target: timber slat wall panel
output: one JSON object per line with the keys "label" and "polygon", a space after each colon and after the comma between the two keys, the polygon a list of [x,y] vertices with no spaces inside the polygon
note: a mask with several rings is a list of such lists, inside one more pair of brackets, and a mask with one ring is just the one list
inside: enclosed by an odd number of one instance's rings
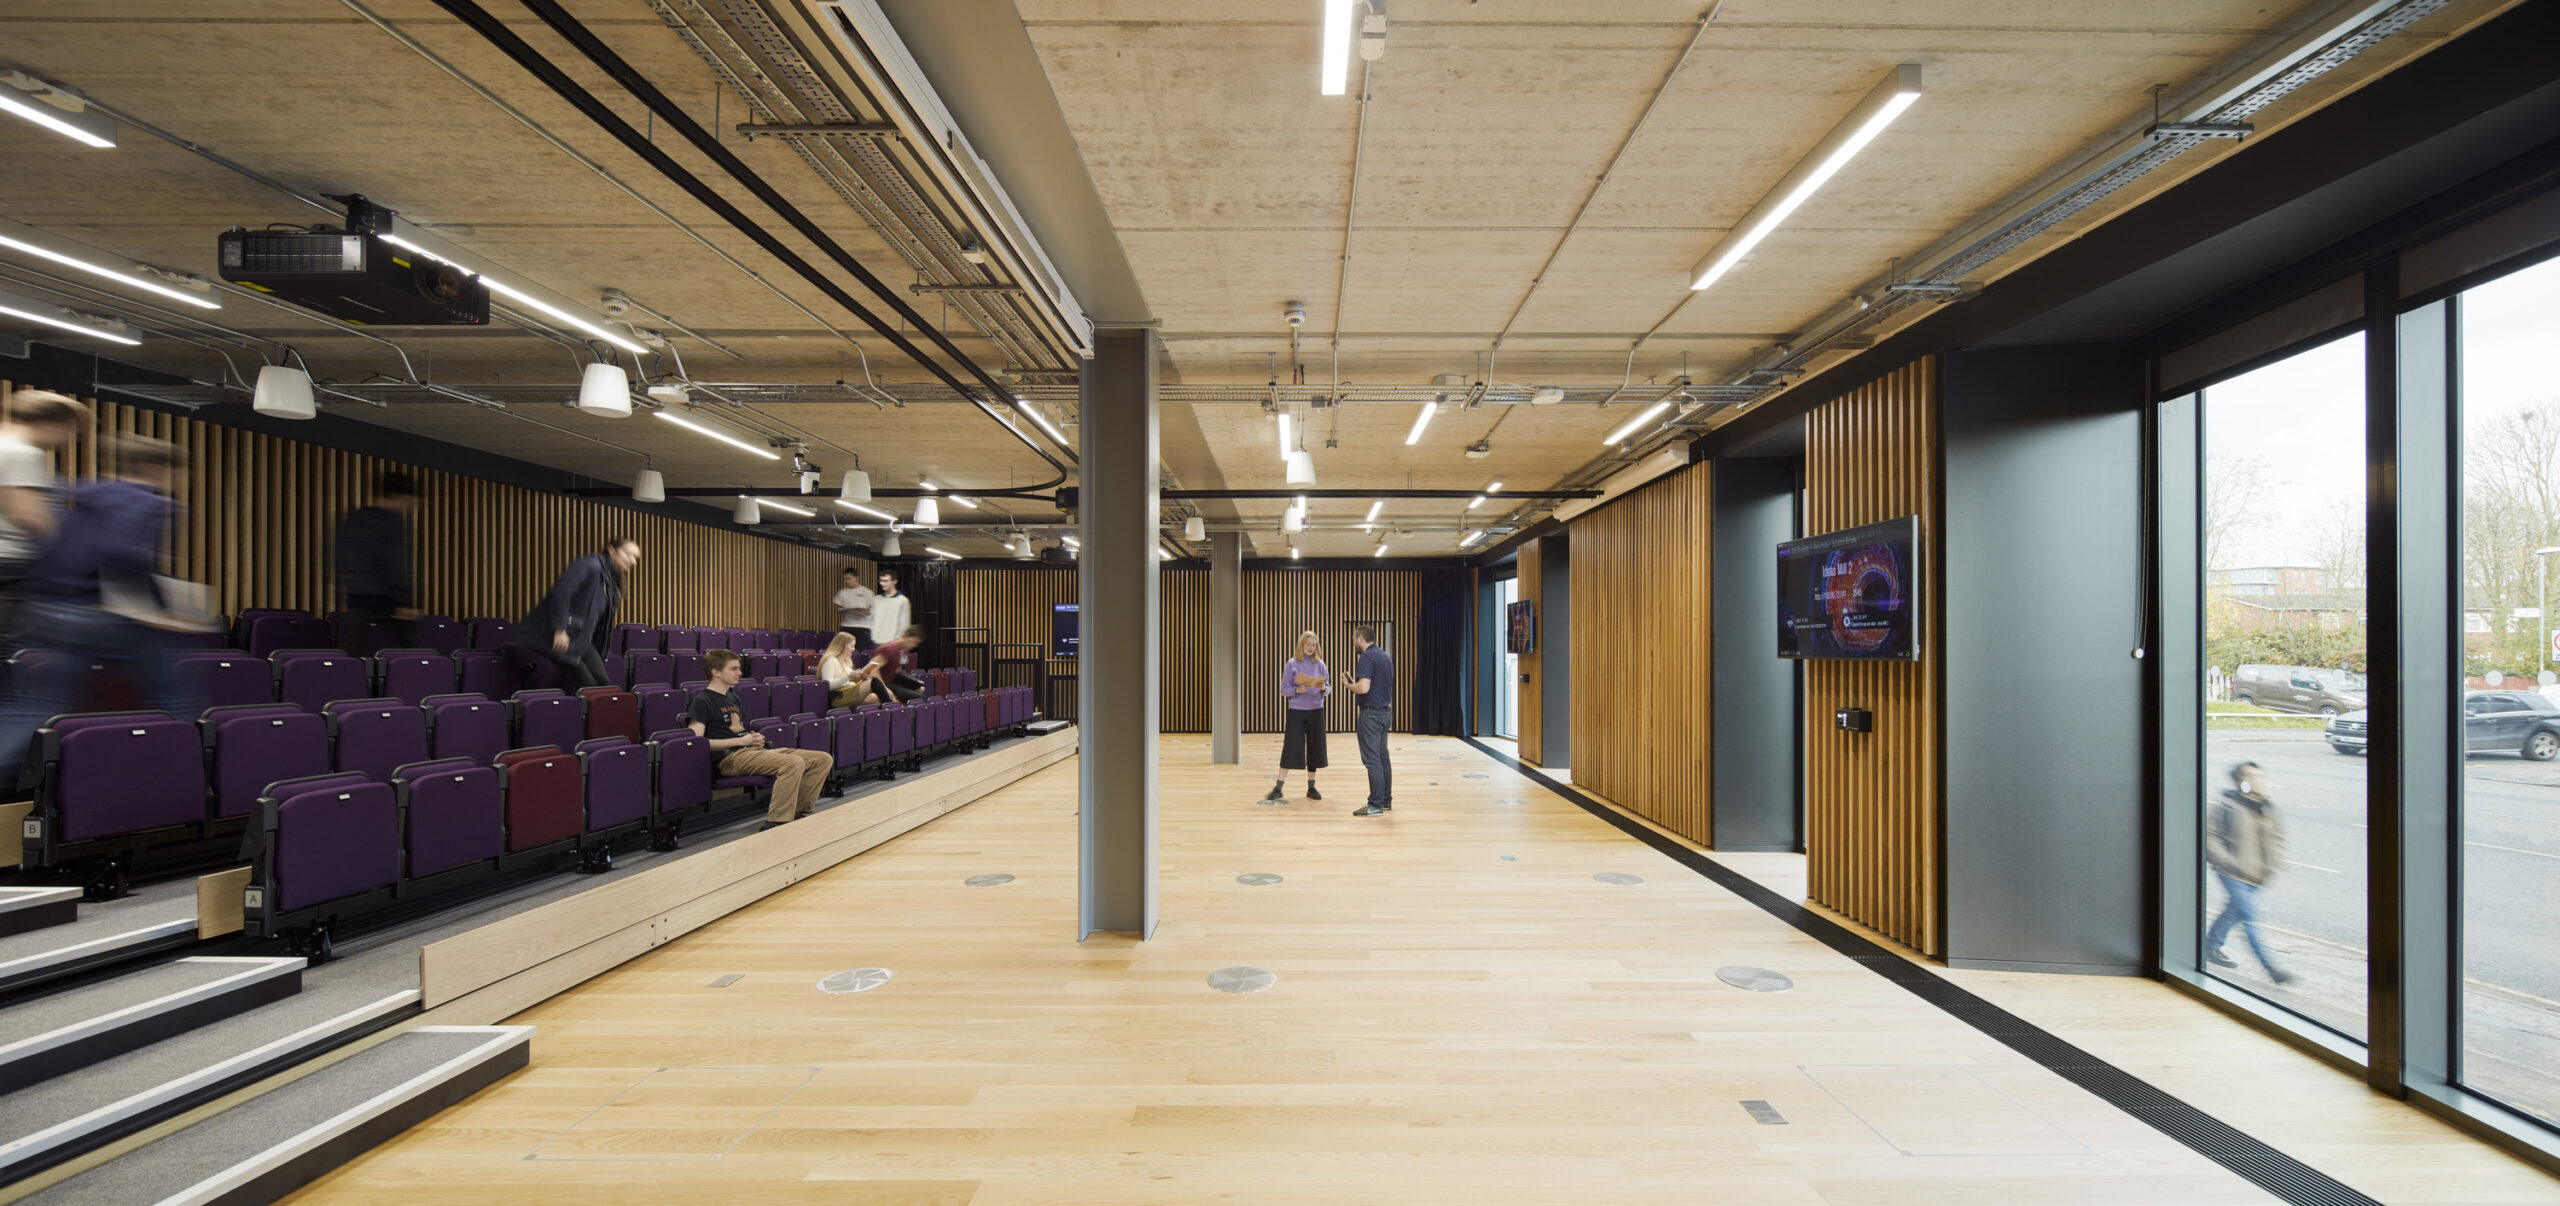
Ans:
{"label": "timber slat wall panel", "polygon": [[609,536],[629,536],[641,542],[644,560],[626,583],[618,619],[632,623],[834,629],[837,617],[831,601],[841,569],[872,567],[842,554],[327,448],[122,404],[89,400],[94,423],[57,456],[57,473],[74,480],[111,474],[114,437],[143,434],[179,447],[188,469],[177,493],[187,512],[171,531],[164,563],[169,575],[211,586],[215,608],[228,615],[252,607],[298,608],[324,615],[338,606],[332,567],[335,528],[346,512],[365,503],[375,480],[387,470],[408,472],[423,494],[410,522],[420,610],[457,619],[520,616],[537,602],[569,560],[594,550]]}
{"label": "timber slat wall panel", "polygon": [[[1018,568],[960,569],[953,574],[957,626],[987,628],[990,642],[1050,645],[1053,605],[1078,601],[1078,574],[1075,567],[1026,566]],[[1207,732],[1207,575],[1204,569],[1165,569],[1160,576],[1159,612],[1161,628],[1159,710],[1161,730],[1169,732]],[[1078,714],[1075,693],[1061,689],[1055,693],[1055,718],[1072,719]],[[1078,659],[1047,659],[1051,675],[1077,674]]]}
{"label": "timber slat wall panel", "polygon": [[[1532,539],[1519,546],[1515,563],[1517,600],[1532,603],[1537,620],[1539,638],[1531,652],[1517,656],[1516,689],[1513,716],[1515,737],[1520,758],[1529,765],[1548,766],[1544,745],[1545,728],[1543,711],[1544,651],[1547,641],[1554,637],[1546,629],[1547,602],[1543,593],[1544,548],[1542,540]],[[1507,650],[1509,616],[1506,608],[1497,618]]]}
{"label": "timber slat wall panel", "polygon": [[[1926,357],[1811,413],[1806,434],[1806,533],[1817,535],[1914,514],[1921,516],[1923,600],[1919,662],[1813,660],[1806,663],[1804,783],[1811,898],[1929,955],[1939,955],[1940,774],[1938,673],[1943,651],[1938,620],[1939,506],[1936,436],[1936,361]],[[1833,710],[1853,706],[1872,710],[1873,733],[1842,733],[1834,725]]]}
{"label": "timber slat wall panel", "polygon": [[[1697,465],[1679,471],[1573,521],[1570,528],[1572,750],[1570,773],[1575,784],[1692,841],[1712,845],[1710,577],[1712,465]],[[1524,548],[1520,562],[1525,584],[1533,568],[1532,554]],[[1534,684],[1522,684],[1523,713]],[[1542,643],[1558,635],[1542,630]]]}
{"label": "timber slat wall panel", "polygon": [[[1340,686],[1339,675],[1356,667],[1350,633],[1355,622],[1380,621],[1393,627],[1380,633],[1380,642],[1396,665],[1394,732],[1411,732],[1421,575],[1417,570],[1247,570],[1243,575],[1242,731],[1278,734],[1285,726],[1285,702],[1279,694],[1279,674],[1302,631],[1318,633],[1329,671],[1336,676],[1334,694],[1327,708],[1327,731],[1350,732],[1357,726],[1356,698]],[[1206,670],[1205,642],[1185,654]],[[1344,758],[1338,747],[1333,754],[1338,766]]]}

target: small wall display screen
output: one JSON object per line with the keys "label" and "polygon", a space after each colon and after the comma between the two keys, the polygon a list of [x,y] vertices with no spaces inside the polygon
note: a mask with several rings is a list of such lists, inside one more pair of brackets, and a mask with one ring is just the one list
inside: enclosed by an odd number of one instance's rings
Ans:
{"label": "small wall display screen", "polygon": [[1917,515],[1778,545],[1779,657],[1804,659],[1917,660],[1921,587]]}
{"label": "small wall display screen", "polygon": [[1507,648],[1512,654],[1526,654],[1534,651],[1536,644],[1536,626],[1535,603],[1531,600],[1519,600],[1509,604],[1507,610],[1508,631]]}
{"label": "small wall display screen", "polygon": [[1052,619],[1052,658],[1069,659],[1078,657],[1080,634],[1079,604],[1054,604]]}

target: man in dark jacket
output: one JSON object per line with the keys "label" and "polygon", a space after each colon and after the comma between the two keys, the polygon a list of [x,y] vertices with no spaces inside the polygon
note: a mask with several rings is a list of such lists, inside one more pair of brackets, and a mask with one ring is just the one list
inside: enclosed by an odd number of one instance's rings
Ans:
{"label": "man in dark jacket", "polygon": [[2226,904],[2210,925],[2205,941],[2207,962],[2218,967],[2235,967],[2238,963],[2221,948],[2235,924],[2271,980],[2280,985],[2291,982],[2293,975],[2275,964],[2259,932],[2256,897],[2278,874],[2284,865],[2285,841],[2282,820],[2268,794],[2264,771],[2254,762],[2242,762],[2231,769],[2233,785],[2209,811],[2205,848],[2205,860],[2224,890]]}
{"label": "man in dark jacket", "polygon": [[32,735],[49,717],[76,710],[100,671],[131,677],[142,692],[142,706],[192,721],[197,713],[193,702],[183,698],[172,666],[172,631],[160,625],[168,606],[156,577],[163,537],[178,510],[171,498],[181,463],[177,449],[156,439],[128,435],[114,446],[115,479],[87,483],[72,494],[54,537],[23,578],[19,625],[26,635],[26,679],[0,709],[0,786],[14,785]]}
{"label": "man in dark jacket", "polygon": [[413,641],[410,623],[415,618],[408,522],[418,495],[409,476],[392,471],[381,478],[373,505],[356,509],[343,518],[337,531],[336,554],[339,582],[348,607],[391,647],[408,647]]}
{"label": "man in dark jacket", "polygon": [[510,632],[506,643],[555,662],[568,690],[608,685],[601,660],[614,623],[624,576],[637,566],[641,550],[637,540],[621,537],[608,540],[600,551],[570,562],[548,593]]}

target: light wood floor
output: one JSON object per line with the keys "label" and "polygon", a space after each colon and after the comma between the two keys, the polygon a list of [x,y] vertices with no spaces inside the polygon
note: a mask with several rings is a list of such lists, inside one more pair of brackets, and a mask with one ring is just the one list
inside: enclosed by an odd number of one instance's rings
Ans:
{"label": "light wood floor", "polygon": [[[1398,809],[1389,819],[1356,819],[1358,767],[1336,767],[1327,801],[1260,807],[1261,768],[1211,768],[1201,739],[1165,739],[1160,932],[1073,942],[1075,763],[1054,767],[518,1016],[539,1027],[533,1066],[309,1188],[297,1203],[517,1202],[1142,1203],[2219,1203],[2269,1200],[2226,1172],[1451,739],[1398,739]],[[2516,1178],[2514,1161],[2473,1144],[2476,1161],[2448,1171],[2436,1145],[2383,1195],[2394,1201],[2549,1201],[2551,1182]],[[2188,1001],[2146,1009],[2150,1043],[2242,1028]],[[1726,964],[1762,965],[1795,977],[1793,992],[1749,994],[1714,978]],[[830,997],[813,989],[827,973],[876,965],[895,973],[878,991]],[[1240,964],[1277,973],[1273,989],[1243,996],[1210,990],[1209,973]],[[1787,1125],[1757,1124],[1742,1101],[1767,1101]],[[2403,1129],[2369,1121],[2362,1140],[2389,1146]],[[965,887],[969,875],[1015,874],[1004,887]],[[1239,886],[1247,871],[1284,875],[1277,886]],[[1643,876],[1635,887],[1599,884],[1600,871]],[[2302,1091],[2364,1092],[2325,1068],[2332,1083]]]}

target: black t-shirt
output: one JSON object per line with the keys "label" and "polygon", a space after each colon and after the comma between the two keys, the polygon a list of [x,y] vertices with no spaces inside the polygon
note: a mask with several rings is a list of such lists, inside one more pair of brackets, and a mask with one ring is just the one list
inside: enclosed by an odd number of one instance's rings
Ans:
{"label": "black t-shirt", "polygon": [[703,724],[705,738],[715,740],[733,739],[744,736],[749,731],[741,706],[734,693],[705,690],[694,692],[688,704],[687,721]]}
{"label": "black t-shirt", "polygon": [[1356,697],[1360,707],[1390,707],[1395,697],[1395,666],[1381,646],[1373,645],[1358,655],[1354,675],[1355,679],[1368,679],[1371,691]]}

